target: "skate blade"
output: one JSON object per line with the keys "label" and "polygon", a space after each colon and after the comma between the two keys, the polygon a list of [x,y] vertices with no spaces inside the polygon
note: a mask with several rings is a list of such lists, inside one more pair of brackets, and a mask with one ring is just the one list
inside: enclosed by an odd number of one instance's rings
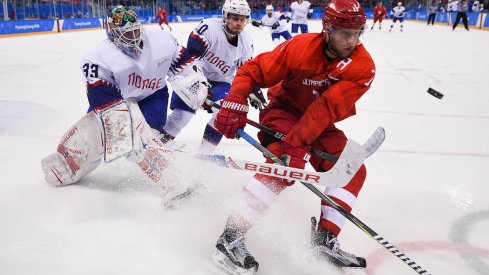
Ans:
{"label": "skate blade", "polygon": [[[316,247],[312,249],[313,253],[317,260],[322,260],[326,261],[341,271],[342,274],[355,275],[366,275],[366,268],[361,266],[357,259],[356,261],[357,267],[348,266],[344,266],[339,265],[344,263],[339,263],[335,260],[333,255],[327,250],[321,247]],[[351,258],[349,261],[352,262]]]}
{"label": "skate blade", "polygon": [[343,274],[352,275],[367,275],[366,268],[358,267],[343,267],[345,268],[341,268]]}
{"label": "skate blade", "polygon": [[256,274],[255,270],[248,270],[237,266],[225,255],[219,251],[217,250],[212,256],[213,261],[214,261],[219,268],[227,274],[232,275],[254,275]]}
{"label": "skate blade", "polygon": [[182,193],[179,194],[166,201],[162,202],[163,209],[164,208],[170,210],[174,210],[181,206],[183,204],[199,194],[199,191],[205,188],[202,184],[196,184],[195,186],[189,187]]}

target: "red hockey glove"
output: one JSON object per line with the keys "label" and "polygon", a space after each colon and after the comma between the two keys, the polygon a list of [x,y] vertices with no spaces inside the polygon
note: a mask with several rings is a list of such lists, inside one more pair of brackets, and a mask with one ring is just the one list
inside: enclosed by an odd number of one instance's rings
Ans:
{"label": "red hockey glove", "polygon": [[284,142],[282,142],[281,145],[283,152],[282,156],[279,158],[282,160],[289,166],[295,168],[304,169],[306,164],[309,160],[311,156],[309,147],[303,146],[294,146]]}
{"label": "red hockey glove", "polygon": [[248,108],[248,104],[246,100],[242,99],[233,96],[229,96],[222,100],[220,109],[214,121],[214,127],[225,136],[228,138],[235,138],[237,129],[245,127],[247,119]]}

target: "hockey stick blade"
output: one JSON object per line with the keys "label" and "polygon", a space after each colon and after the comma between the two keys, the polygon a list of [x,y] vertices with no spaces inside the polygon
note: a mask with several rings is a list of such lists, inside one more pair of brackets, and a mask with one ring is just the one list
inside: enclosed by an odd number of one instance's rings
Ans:
{"label": "hockey stick blade", "polygon": [[364,143],[363,147],[364,147],[367,153],[367,158],[377,151],[380,146],[381,146],[385,139],[385,132],[384,128],[380,127],[378,127],[368,140]]}

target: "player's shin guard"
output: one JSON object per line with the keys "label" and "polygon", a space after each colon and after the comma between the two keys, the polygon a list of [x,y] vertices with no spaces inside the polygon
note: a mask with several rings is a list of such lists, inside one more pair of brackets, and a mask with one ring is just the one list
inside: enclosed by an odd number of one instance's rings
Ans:
{"label": "player's shin guard", "polygon": [[[356,201],[356,199],[362,187],[366,177],[366,169],[363,164],[360,169],[346,186],[342,188],[328,188],[323,192],[327,195],[334,201],[350,213]],[[319,223],[319,228],[323,230],[329,230],[336,236],[339,234],[347,219],[337,211],[324,202],[321,202],[321,215]]]}
{"label": "player's shin guard", "polygon": [[172,112],[168,117],[165,125],[163,129],[166,133],[173,137],[176,137],[181,131],[190,121],[194,115],[193,113],[180,109],[175,108]]}

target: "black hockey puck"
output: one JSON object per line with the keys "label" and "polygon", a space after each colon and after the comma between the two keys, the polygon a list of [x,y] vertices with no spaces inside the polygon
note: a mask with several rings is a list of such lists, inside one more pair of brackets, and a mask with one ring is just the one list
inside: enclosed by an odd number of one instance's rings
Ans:
{"label": "black hockey puck", "polygon": [[426,91],[430,94],[435,97],[439,99],[442,99],[444,95],[441,93],[432,88],[430,88]]}

